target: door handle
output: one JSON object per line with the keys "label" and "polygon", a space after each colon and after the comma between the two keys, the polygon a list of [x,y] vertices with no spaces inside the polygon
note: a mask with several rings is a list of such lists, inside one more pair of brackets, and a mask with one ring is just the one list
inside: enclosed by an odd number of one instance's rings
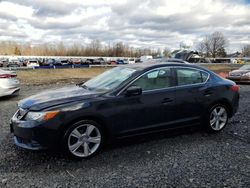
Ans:
{"label": "door handle", "polygon": [[206,90],[204,93],[204,97],[205,95],[207,97],[212,95],[214,93],[210,90]]}
{"label": "door handle", "polygon": [[165,104],[173,102],[173,99],[169,98],[165,98],[162,100],[162,104]]}

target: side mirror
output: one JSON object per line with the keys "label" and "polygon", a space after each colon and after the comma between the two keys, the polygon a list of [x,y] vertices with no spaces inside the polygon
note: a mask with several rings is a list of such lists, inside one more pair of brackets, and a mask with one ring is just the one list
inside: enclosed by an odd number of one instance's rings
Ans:
{"label": "side mirror", "polygon": [[125,93],[126,96],[135,96],[143,94],[142,93],[142,88],[138,86],[131,86],[128,88],[127,89]]}

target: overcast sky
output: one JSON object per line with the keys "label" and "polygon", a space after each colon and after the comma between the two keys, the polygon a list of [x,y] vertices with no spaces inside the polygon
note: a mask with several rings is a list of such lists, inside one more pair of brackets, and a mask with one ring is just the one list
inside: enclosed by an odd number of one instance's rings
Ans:
{"label": "overcast sky", "polygon": [[29,42],[32,44],[63,41],[69,44],[78,43],[88,43],[93,39],[98,39],[106,44],[120,41],[135,47],[144,47],[161,48],[168,47],[172,49],[178,48],[181,41],[192,41],[194,45],[206,35],[216,31],[222,32],[230,40],[229,51],[240,50],[243,44],[250,43],[250,0],[0,0],[0,40],[12,40],[20,42]]}

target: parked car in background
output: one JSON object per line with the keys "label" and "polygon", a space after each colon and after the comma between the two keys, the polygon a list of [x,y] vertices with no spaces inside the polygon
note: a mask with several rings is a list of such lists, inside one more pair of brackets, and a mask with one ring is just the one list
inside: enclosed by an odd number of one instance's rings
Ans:
{"label": "parked car in background", "polygon": [[50,66],[62,66],[63,65],[61,60],[60,59],[56,59],[55,62]]}
{"label": "parked car in background", "polygon": [[102,58],[98,58],[93,60],[93,64],[100,64],[98,65],[102,64],[106,64],[105,60]]}
{"label": "parked car in background", "polygon": [[77,58],[72,58],[71,61],[73,65],[81,65],[83,62],[81,59]]}
{"label": "parked car in background", "polygon": [[239,70],[234,70],[230,72],[229,73],[227,77],[227,79],[234,80],[232,81],[239,82],[249,82],[250,84],[250,65],[243,65],[243,66],[238,69]]}
{"label": "parked car in background", "polygon": [[147,62],[149,60],[153,59],[153,56],[149,55],[144,55],[146,56],[141,56],[140,58],[140,62]]}
{"label": "parked car in background", "polygon": [[11,71],[7,71],[0,69],[0,97],[5,96],[17,94],[20,89],[20,85],[18,79],[17,81],[17,76],[15,72]]}
{"label": "parked car in background", "polygon": [[17,59],[9,59],[9,61],[7,61],[6,67],[18,67],[22,66],[22,63]]}
{"label": "parked car in background", "polygon": [[22,65],[25,66],[27,66],[27,64],[29,60],[27,59],[23,59]]}
{"label": "parked car in background", "polygon": [[14,136],[15,145],[27,149],[36,150],[50,148],[61,148],[67,154],[73,157],[80,158],[88,158],[93,156],[100,151],[107,141],[111,141],[115,138],[122,138],[171,129],[197,125],[202,126],[210,132],[216,133],[224,129],[228,121],[237,111],[239,102],[239,88],[234,82],[222,78],[208,70],[197,66],[177,63],[166,63],[152,64],[142,63],[115,67],[88,81],[83,84],[79,84],[75,86],[63,88],[55,90],[46,91],[30,97],[19,102],[17,111],[11,119],[10,129]]}
{"label": "parked car in background", "polygon": [[3,59],[0,61],[1,67],[7,67],[8,61],[7,59]]}
{"label": "parked car in background", "polygon": [[107,63],[111,65],[116,65],[117,63],[117,61],[113,60],[111,60]]}
{"label": "parked car in background", "polygon": [[92,65],[90,64],[94,64],[94,59],[91,59],[89,58],[85,60],[85,64]]}
{"label": "parked car in background", "polygon": [[56,60],[54,59],[46,59],[42,64],[42,66],[53,66]]}
{"label": "parked car in background", "polygon": [[62,61],[59,59],[47,59],[47,61],[46,59],[42,65],[45,66],[52,66],[50,67],[55,66],[62,66]]}
{"label": "parked car in background", "polygon": [[129,59],[124,59],[124,63],[127,64],[131,64],[135,63],[135,58],[127,58]]}
{"label": "parked car in background", "polygon": [[39,67],[40,65],[38,61],[39,60],[28,60],[27,64],[25,65],[30,68]]}
{"label": "parked car in background", "polygon": [[135,63],[141,63],[141,62],[140,58],[136,58],[135,61]]}
{"label": "parked car in background", "polygon": [[192,57],[188,59],[188,62],[191,63],[212,63],[214,62],[209,59],[210,58],[197,57]]}
{"label": "parked car in background", "polygon": [[126,61],[122,60],[123,59],[118,59],[116,62],[116,64],[126,64]]}
{"label": "parked car in background", "polygon": [[64,65],[72,65],[72,62],[67,59],[60,59],[61,64]]}

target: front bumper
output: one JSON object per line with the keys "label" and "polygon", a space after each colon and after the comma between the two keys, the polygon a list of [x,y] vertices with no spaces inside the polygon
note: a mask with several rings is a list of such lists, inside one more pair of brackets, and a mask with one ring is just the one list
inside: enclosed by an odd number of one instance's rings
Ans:
{"label": "front bumper", "polygon": [[17,136],[14,136],[14,144],[19,147],[22,148],[30,150],[41,150],[46,149],[46,148],[42,146],[37,142],[34,140],[25,139]]}
{"label": "front bumper", "polygon": [[13,88],[3,89],[0,88],[0,97],[7,96],[11,96],[12,95],[19,94],[17,93],[21,90],[20,89],[18,86],[17,88]]}
{"label": "front bumper", "polygon": [[10,130],[14,135],[14,144],[22,148],[32,150],[39,150],[51,148],[58,146],[60,139],[60,131],[57,129],[60,125],[60,121],[58,121],[58,118],[55,118],[46,122],[28,121],[23,121],[18,119],[17,116],[18,111],[12,118],[10,122]]}
{"label": "front bumper", "polygon": [[231,76],[227,76],[229,77],[225,77],[228,79],[238,83],[250,83],[250,78],[249,77],[245,77],[241,76],[242,77]]}

